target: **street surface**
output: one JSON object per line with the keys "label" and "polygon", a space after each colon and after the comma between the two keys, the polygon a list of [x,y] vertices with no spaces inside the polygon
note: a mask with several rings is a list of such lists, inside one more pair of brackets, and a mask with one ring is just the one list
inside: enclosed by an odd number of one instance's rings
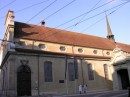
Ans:
{"label": "street surface", "polygon": [[[42,96],[44,95],[37,96],[21,96],[24,97],[128,97],[128,90],[123,90],[119,91],[112,91],[98,92],[89,92],[85,94],[76,94],[68,95],[64,95],[57,96],[55,95],[56,96],[49,95],[44,96],[46,95]],[[0,95],[0,97],[6,97],[8,96],[4,96]]]}
{"label": "street surface", "polygon": [[[79,94],[72,95],[68,95],[60,96],[61,97],[128,97],[128,90],[125,90],[121,91],[116,91],[108,92],[104,92],[100,93],[102,92],[93,93]],[[56,97],[58,97],[57,95]],[[54,97],[55,97],[55,96],[54,95]]]}

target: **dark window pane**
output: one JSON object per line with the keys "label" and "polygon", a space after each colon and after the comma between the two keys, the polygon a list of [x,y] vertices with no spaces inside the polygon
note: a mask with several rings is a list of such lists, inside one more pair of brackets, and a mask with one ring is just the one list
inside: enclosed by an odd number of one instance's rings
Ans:
{"label": "dark window pane", "polygon": [[74,65],[72,62],[70,63],[68,63],[68,67],[69,75],[69,81],[74,81],[75,79],[75,78]]}
{"label": "dark window pane", "polygon": [[81,48],[79,48],[78,51],[79,53],[83,53],[83,49]]}
{"label": "dark window pane", "polygon": [[93,53],[96,54],[97,54],[97,50],[94,50]]}
{"label": "dark window pane", "polygon": [[104,69],[105,79],[108,79],[109,77],[107,64],[104,64]]}
{"label": "dark window pane", "polygon": [[52,82],[53,81],[52,70],[52,62],[47,61],[45,62],[44,63],[44,72],[45,82]]}
{"label": "dark window pane", "polygon": [[45,44],[39,44],[39,48],[42,49],[46,48],[45,47]]}
{"label": "dark window pane", "polygon": [[88,64],[88,74],[89,80],[94,80],[94,75],[92,67],[92,64]]}
{"label": "dark window pane", "polygon": [[66,49],[64,46],[60,46],[60,50],[63,51],[67,50]]}

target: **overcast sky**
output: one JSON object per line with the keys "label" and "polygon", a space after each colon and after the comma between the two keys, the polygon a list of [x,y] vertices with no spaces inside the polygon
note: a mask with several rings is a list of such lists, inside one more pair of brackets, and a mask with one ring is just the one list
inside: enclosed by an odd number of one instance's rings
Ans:
{"label": "overcast sky", "polygon": [[107,13],[112,32],[115,36],[115,41],[123,43],[130,44],[130,4],[129,0],[0,0],[0,39],[4,39],[3,38],[5,31],[4,27],[5,17],[8,11],[9,10],[10,10],[14,11],[15,17],[15,21],[39,25],[40,21],[45,20],[46,23],[45,26],[55,28],[67,30],[96,36],[102,37],[106,37],[107,35],[107,30],[106,26],[105,13],[106,15]]}

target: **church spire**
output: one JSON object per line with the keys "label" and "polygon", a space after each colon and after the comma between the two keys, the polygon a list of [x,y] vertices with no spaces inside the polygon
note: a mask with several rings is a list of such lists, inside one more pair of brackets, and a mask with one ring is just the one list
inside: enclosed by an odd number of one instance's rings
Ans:
{"label": "church spire", "polygon": [[107,38],[112,41],[115,42],[115,40],[114,35],[113,35],[109,24],[108,17],[106,16],[107,28],[108,33]]}

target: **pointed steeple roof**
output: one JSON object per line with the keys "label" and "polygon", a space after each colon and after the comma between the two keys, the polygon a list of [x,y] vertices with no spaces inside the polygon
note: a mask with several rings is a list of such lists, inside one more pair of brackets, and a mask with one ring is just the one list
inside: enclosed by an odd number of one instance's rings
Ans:
{"label": "pointed steeple roof", "polygon": [[107,27],[108,35],[109,37],[109,35],[113,35],[109,24],[108,17],[106,16]]}
{"label": "pointed steeple roof", "polygon": [[108,31],[107,36],[108,39],[113,41],[114,43],[115,41],[115,39],[113,34],[112,33],[109,23],[107,15],[106,16],[107,29],[107,33]]}

